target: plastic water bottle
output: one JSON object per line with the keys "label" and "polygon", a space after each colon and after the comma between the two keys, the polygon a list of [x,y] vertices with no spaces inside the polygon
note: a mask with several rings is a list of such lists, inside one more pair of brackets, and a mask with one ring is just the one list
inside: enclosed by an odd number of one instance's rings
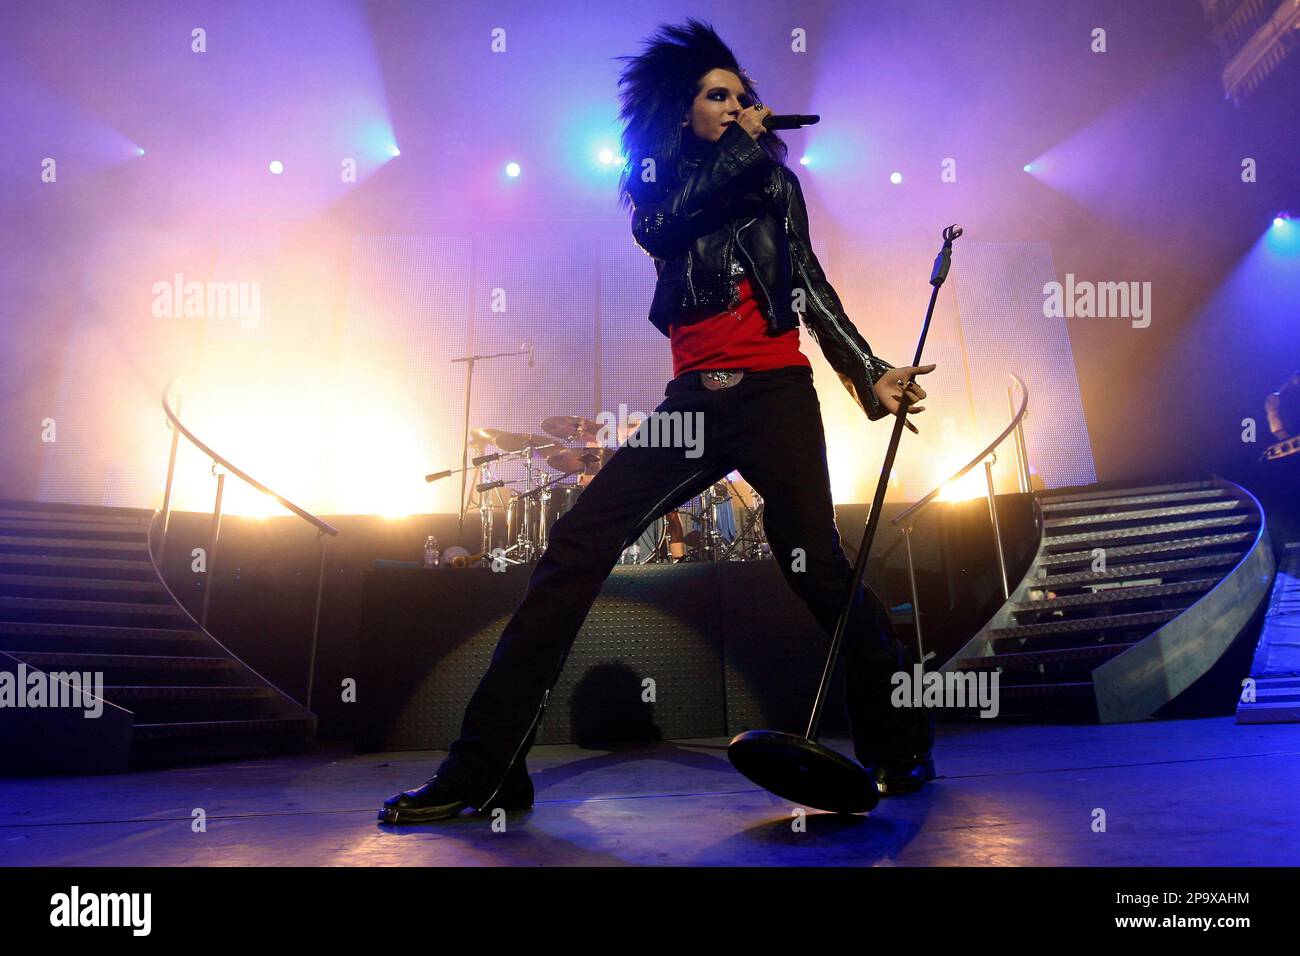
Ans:
{"label": "plastic water bottle", "polygon": [[435,568],[438,564],[440,554],[437,540],[433,535],[429,535],[426,540],[423,551],[423,565],[425,569]]}

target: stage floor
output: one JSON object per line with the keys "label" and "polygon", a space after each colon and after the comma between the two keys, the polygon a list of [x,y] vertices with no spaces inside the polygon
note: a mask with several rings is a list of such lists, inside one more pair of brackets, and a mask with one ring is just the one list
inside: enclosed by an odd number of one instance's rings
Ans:
{"label": "stage floor", "polygon": [[[493,833],[489,818],[471,816],[418,827],[380,827],[375,815],[384,797],[418,785],[431,774],[440,751],[362,755],[330,752],[116,776],[0,781],[0,861],[7,865],[520,865],[976,865],[1300,865],[1300,828],[1294,796],[1300,789],[1300,725],[1238,725],[1227,717],[1109,726],[941,725],[935,755],[939,778],[920,794],[888,798],[867,816],[845,817],[808,811],[805,833],[792,829],[792,806],[751,785],[726,762],[724,739],[684,740],[602,752],[565,745],[536,746],[528,758],[539,801],[531,811],[509,814],[505,832]],[[207,832],[191,832],[195,807],[206,812]],[[1093,830],[1098,809],[1105,811],[1105,833]],[[828,740],[847,753],[846,741]]]}

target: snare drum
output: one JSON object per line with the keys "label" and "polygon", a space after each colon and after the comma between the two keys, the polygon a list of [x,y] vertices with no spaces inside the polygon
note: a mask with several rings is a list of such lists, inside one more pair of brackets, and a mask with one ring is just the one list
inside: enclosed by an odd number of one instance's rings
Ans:
{"label": "snare drum", "polygon": [[544,548],[548,542],[551,529],[559,518],[573,507],[586,486],[579,484],[560,484],[552,487],[543,510],[543,519],[539,543]]}
{"label": "snare drum", "polygon": [[535,496],[512,495],[508,502],[506,512],[506,545],[512,546],[520,541],[522,536],[524,540],[535,542],[538,523],[538,515],[541,501]]}

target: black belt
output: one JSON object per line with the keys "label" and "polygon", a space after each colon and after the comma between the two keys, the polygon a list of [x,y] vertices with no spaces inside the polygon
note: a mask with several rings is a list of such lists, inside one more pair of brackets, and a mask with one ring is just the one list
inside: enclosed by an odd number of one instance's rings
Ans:
{"label": "black belt", "polygon": [[670,381],[664,391],[667,396],[679,391],[708,389],[709,390],[718,390],[730,387],[740,382],[746,373],[744,370],[722,370],[711,369],[687,372]]}
{"label": "black belt", "polygon": [[670,381],[665,390],[665,395],[671,395],[681,391],[706,390],[715,391],[731,387],[737,384],[747,375],[759,377],[773,375],[797,374],[811,377],[811,369],[806,366],[791,366],[776,369],[757,371],[712,369],[687,372]]}

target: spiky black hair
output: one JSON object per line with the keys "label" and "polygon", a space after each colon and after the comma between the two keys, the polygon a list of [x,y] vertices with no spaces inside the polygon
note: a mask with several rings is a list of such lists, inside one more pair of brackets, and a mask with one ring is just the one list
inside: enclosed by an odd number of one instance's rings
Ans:
{"label": "spiky black hair", "polygon": [[[615,57],[628,64],[619,76],[621,118],[625,124],[620,141],[626,162],[618,181],[619,205],[626,208],[640,199],[647,184],[641,183],[642,162],[647,158],[654,158],[657,186],[670,188],[680,174],[678,165],[683,153],[683,115],[690,111],[702,78],[716,67],[736,73],[750,102],[760,102],[754,83],[712,26],[688,17],[684,26],[661,25],[656,34],[646,41],[641,55]],[[763,132],[756,140],[776,163],[784,164],[788,148],[775,133]]]}

